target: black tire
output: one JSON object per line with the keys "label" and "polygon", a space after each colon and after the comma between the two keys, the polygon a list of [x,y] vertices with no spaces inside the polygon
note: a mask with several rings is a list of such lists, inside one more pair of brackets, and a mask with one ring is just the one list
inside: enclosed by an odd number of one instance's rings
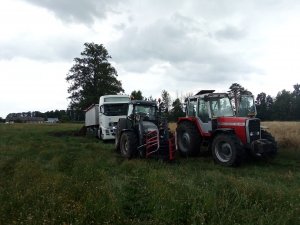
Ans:
{"label": "black tire", "polygon": [[219,134],[213,139],[212,146],[212,154],[215,162],[221,165],[226,166],[236,166],[240,165],[244,157],[244,150],[241,145],[239,139],[233,134]]}
{"label": "black tire", "polygon": [[137,149],[137,139],[136,135],[132,132],[126,131],[127,132],[123,132],[120,139],[120,147],[121,155],[126,158],[129,159],[130,159],[136,155]]}
{"label": "black tire", "polygon": [[274,158],[277,154],[278,151],[277,142],[276,142],[274,137],[268,132],[264,130],[261,130],[261,138],[264,139],[265,139],[271,142],[272,144],[272,150],[269,152],[263,153],[262,156],[263,158],[270,159]]}
{"label": "black tire", "polygon": [[178,148],[180,155],[185,157],[190,156],[194,156],[198,155],[200,151],[201,137],[195,125],[190,122],[183,122],[178,125],[177,130],[177,140]]}
{"label": "black tire", "polygon": [[117,126],[116,134],[115,139],[115,149],[118,153],[120,150],[120,144],[121,134],[122,130],[127,128],[127,119],[122,119],[124,118],[120,119],[119,120]]}

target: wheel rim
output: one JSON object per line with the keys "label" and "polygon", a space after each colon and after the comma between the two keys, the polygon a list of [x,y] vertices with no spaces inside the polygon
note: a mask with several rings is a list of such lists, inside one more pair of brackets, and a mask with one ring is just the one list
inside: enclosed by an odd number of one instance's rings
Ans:
{"label": "wheel rim", "polygon": [[216,155],[219,161],[224,162],[228,162],[232,158],[232,154],[233,154],[232,148],[230,144],[226,142],[222,142],[217,145],[216,144],[215,151]]}
{"label": "wheel rim", "polygon": [[127,140],[125,140],[122,144],[122,151],[124,155],[126,155],[128,151],[129,145]]}
{"label": "wheel rim", "polygon": [[186,132],[185,131],[182,135],[181,139],[182,149],[184,152],[187,152],[190,145],[190,141],[191,141],[190,135]]}

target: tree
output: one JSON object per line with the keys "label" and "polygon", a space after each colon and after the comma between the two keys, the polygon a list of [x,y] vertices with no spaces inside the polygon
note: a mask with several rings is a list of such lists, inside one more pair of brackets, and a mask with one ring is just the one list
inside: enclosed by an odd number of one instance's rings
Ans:
{"label": "tree", "polygon": [[183,110],[182,104],[179,98],[177,98],[172,104],[172,109],[170,111],[170,120],[173,121],[177,121],[178,118],[181,117],[185,116],[185,114]]}
{"label": "tree", "polygon": [[116,70],[108,61],[111,57],[108,53],[104,46],[92,43],[84,43],[85,48],[83,52],[81,52],[81,57],[74,58],[75,64],[71,68],[68,73],[66,79],[71,84],[68,89],[68,93],[72,94],[68,97],[71,100],[70,105],[70,109],[81,110],[86,108],[90,105],[99,101],[99,97],[103,95],[112,94],[116,94],[124,91],[121,83],[116,77],[118,76]]}
{"label": "tree", "polygon": [[134,90],[133,92],[132,90],[131,97],[133,97],[134,100],[143,100],[142,92],[139,90],[138,91]]}
{"label": "tree", "polygon": [[229,88],[228,95],[229,93],[229,99],[230,97],[235,112],[238,107],[238,105],[239,99],[242,94],[251,95],[252,95],[252,93],[243,87],[239,84],[237,83],[233,83]]}
{"label": "tree", "polygon": [[277,94],[275,101],[273,105],[273,118],[271,119],[278,120],[293,120],[293,115],[292,111],[293,107],[293,98],[292,94],[284,89],[285,90],[283,90]]}
{"label": "tree", "polygon": [[272,116],[272,113],[273,99],[269,94],[267,97],[266,93],[262,92],[256,96],[256,101],[257,117],[261,119],[262,120],[270,120]]}
{"label": "tree", "polygon": [[166,114],[168,114],[170,106],[171,106],[171,98],[169,93],[165,90],[163,90],[161,95],[162,99],[162,103],[164,104],[164,110]]}
{"label": "tree", "polygon": [[294,89],[293,93],[292,93],[294,101],[293,102],[294,106],[293,104],[293,116],[294,120],[300,120],[300,84],[296,84],[292,86],[294,87]]}

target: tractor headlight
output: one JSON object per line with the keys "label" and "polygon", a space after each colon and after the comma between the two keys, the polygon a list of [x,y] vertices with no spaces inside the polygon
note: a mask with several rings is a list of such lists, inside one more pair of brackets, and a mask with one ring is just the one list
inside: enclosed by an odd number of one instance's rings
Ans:
{"label": "tractor headlight", "polygon": [[260,134],[260,132],[258,131],[256,132],[250,132],[250,136],[252,137],[253,136],[259,136]]}

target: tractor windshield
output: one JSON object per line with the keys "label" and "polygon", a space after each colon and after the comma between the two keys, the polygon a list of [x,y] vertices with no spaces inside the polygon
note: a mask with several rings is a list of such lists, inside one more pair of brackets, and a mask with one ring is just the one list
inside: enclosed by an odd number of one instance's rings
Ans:
{"label": "tractor windshield", "polygon": [[251,95],[240,96],[239,106],[238,109],[237,116],[244,117],[251,116],[255,116],[256,114],[256,109],[254,101],[254,97]]}
{"label": "tractor windshield", "polygon": [[212,117],[232,116],[234,116],[234,114],[231,103],[228,97],[227,96],[225,97],[214,97],[210,98],[210,104],[212,115]]}
{"label": "tractor windshield", "polygon": [[155,120],[156,118],[156,107],[151,105],[135,105],[134,109],[134,113],[137,114],[141,114],[146,116],[150,119],[148,120]]}

